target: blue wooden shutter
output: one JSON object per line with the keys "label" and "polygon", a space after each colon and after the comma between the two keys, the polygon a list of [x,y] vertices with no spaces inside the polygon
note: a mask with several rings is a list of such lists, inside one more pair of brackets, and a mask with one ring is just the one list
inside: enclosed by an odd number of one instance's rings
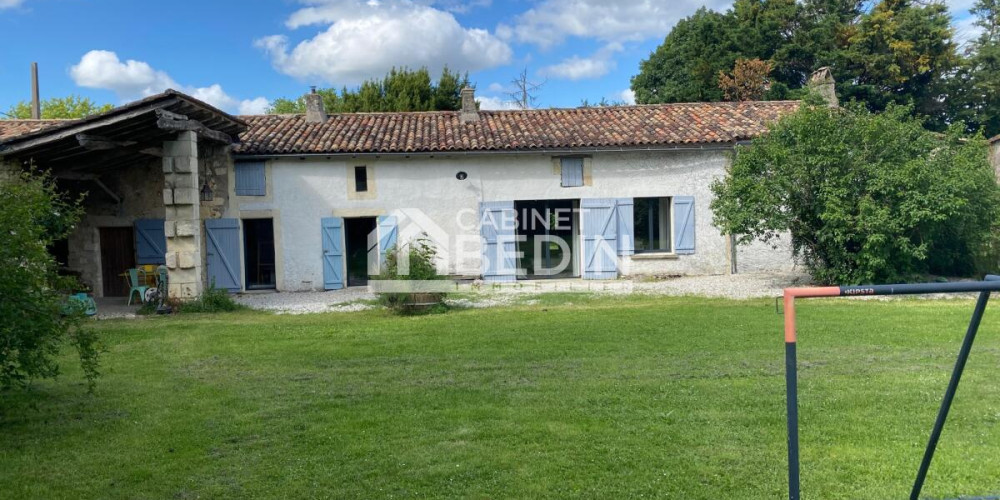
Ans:
{"label": "blue wooden shutter", "polygon": [[236,195],[245,196],[266,196],[265,163],[262,161],[239,161],[235,163],[235,191]]}
{"label": "blue wooden shutter", "polygon": [[617,234],[617,248],[619,256],[629,256],[635,254],[634,237],[634,202],[632,198],[618,198],[616,202]]}
{"label": "blue wooden shutter", "polygon": [[166,242],[164,227],[165,222],[164,219],[140,219],[135,221],[135,225],[136,262],[139,264],[165,264]]}
{"label": "blue wooden shutter", "polygon": [[617,233],[618,229],[617,210],[617,203],[615,199],[582,199],[581,204],[582,232],[583,246],[583,279],[614,279],[618,277],[617,262]]}
{"label": "blue wooden shutter", "polygon": [[674,252],[678,254],[691,254],[695,253],[695,211],[694,198],[689,196],[674,196],[673,201],[674,231]]}
{"label": "blue wooden shutter", "polygon": [[560,158],[561,166],[561,187],[578,187],[584,185],[583,174],[583,158]]}
{"label": "blue wooden shutter", "polygon": [[322,258],[324,285],[324,289],[328,290],[343,289],[344,283],[343,219],[338,217],[321,218],[322,244]]}
{"label": "blue wooden shutter", "polygon": [[208,281],[217,288],[224,289],[234,292],[241,291],[240,278],[240,227],[238,219],[205,219],[206,237],[206,258]]}
{"label": "blue wooden shutter", "polygon": [[395,216],[379,216],[377,224],[378,236],[379,266],[384,266],[386,262],[387,252],[396,245],[398,236],[397,219]]}
{"label": "blue wooden shutter", "polygon": [[484,202],[480,204],[480,214],[483,266],[483,280],[491,282],[515,282],[517,270],[515,225],[517,220],[513,201],[502,201],[500,202]]}

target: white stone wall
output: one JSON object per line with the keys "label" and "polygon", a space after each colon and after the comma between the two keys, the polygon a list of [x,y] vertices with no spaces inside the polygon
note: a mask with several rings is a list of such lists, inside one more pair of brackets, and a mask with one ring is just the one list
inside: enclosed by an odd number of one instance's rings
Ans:
{"label": "white stone wall", "polygon": [[[417,209],[445,234],[448,248],[464,247],[463,258],[452,255],[446,267],[451,274],[476,276],[480,274],[478,206],[483,201],[680,196],[694,196],[696,205],[696,253],[663,259],[638,259],[624,263],[629,274],[722,274],[730,272],[729,239],[712,226],[710,182],[724,174],[729,161],[729,150],[681,150],[661,152],[596,153],[589,162],[589,186],[561,188],[559,175],[550,155],[481,154],[343,159],[285,158],[270,160],[267,167],[268,197],[231,197],[224,217],[242,218],[267,216],[274,217],[279,290],[310,290],[322,288],[320,218],[329,216],[352,217],[385,215],[400,209]],[[739,258],[754,270],[790,268],[790,254],[757,245],[739,249]],[[370,199],[348,199],[349,180],[353,175],[353,166],[370,166],[369,189],[375,193]],[[456,180],[457,172],[467,172],[467,180]]]}

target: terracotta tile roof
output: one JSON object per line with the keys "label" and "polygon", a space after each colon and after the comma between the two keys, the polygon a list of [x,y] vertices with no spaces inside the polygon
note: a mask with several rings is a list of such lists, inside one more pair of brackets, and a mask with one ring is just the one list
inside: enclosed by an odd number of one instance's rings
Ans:
{"label": "terracotta tile roof", "polygon": [[[461,124],[458,112],[367,113],[334,114],[323,124],[306,123],[303,115],[262,115],[238,117],[250,125],[234,148],[236,154],[387,153],[470,151],[517,151],[554,149],[674,146],[723,143],[751,138],[765,131],[767,124],[798,108],[798,101],[773,101],[738,103],[695,103],[517,111],[479,111],[480,121]],[[0,141],[68,123],[68,120],[0,120]]]}
{"label": "terracotta tile roof", "polygon": [[0,141],[13,137],[34,132],[57,125],[68,122],[70,120],[19,120],[15,119],[11,120],[0,120]]}
{"label": "terracotta tile roof", "polygon": [[480,121],[461,124],[458,112],[368,113],[334,114],[324,123],[307,123],[302,115],[262,115],[241,117],[250,126],[240,137],[242,143],[234,147],[235,154],[388,153],[470,151],[513,151],[553,149],[673,146],[724,143],[751,138],[765,132],[767,124],[798,108],[798,101],[772,101],[737,103],[700,103],[512,111],[479,111]]}

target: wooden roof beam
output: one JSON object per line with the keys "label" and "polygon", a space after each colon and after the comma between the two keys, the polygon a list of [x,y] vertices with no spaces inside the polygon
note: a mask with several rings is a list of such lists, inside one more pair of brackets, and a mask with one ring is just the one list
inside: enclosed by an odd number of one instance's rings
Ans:
{"label": "wooden roof beam", "polygon": [[162,130],[181,132],[182,131],[192,131],[204,138],[227,144],[231,144],[235,141],[227,134],[207,127],[199,121],[190,119],[185,115],[175,113],[162,109],[156,109],[157,118],[157,126]]}

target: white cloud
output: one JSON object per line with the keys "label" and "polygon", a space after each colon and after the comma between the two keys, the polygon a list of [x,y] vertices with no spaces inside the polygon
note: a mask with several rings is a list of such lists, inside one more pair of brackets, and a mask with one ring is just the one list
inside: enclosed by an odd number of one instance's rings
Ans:
{"label": "white cloud", "polygon": [[545,76],[572,80],[591,79],[602,77],[611,71],[617,66],[613,56],[624,48],[618,43],[610,43],[597,51],[590,57],[582,58],[575,55],[566,59],[559,63],[542,68],[539,72]]}
{"label": "white cloud", "polygon": [[495,83],[491,83],[488,87],[488,91],[496,93],[503,92],[506,90],[505,86],[497,82],[493,82]]}
{"label": "white cloud", "polygon": [[635,98],[635,92],[630,89],[626,89],[621,91],[619,95],[620,99],[626,104],[630,105],[634,105],[636,103]]}
{"label": "white cloud", "polygon": [[481,110],[505,110],[520,109],[515,102],[498,97],[492,96],[477,96],[475,100],[479,102]]}
{"label": "white cloud", "polygon": [[462,27],[451,13],[426,5],[403,0],[361,2],[357,1],[304,0],[311,5],[294,12],[286,21],[286,26],[292,29],[313,25],[329,25],[324,31],[291,47],[285,35],[267,36],[256,41],[255,45],[265,51],[278,71],[300,79],[319,79],[329,84],[357,84],[368,78],[380,77],[393,67],[407,66],[411,68],[426,66],[434,75],[446,65],[456,71],[475,71],[502,65],[510,61],[512,52],[508,44],[485,30]]}
{"label": "white cloud", "polygon": [[82,56],[81,60],[68,71],[76,84],[83,87],[109,90],[114,92],[123,101],[132,100],[158,93],[170,88],[183,92],[207,103],[227,111],[245,114],[256,114],[263,113],[269,101],[262,97],[246,100],[240,100],[227,94],[219,84],[202,87],[181,85],[163,71],[157,70],[145,62],[130,59],[122,62],[114,51],[92,50]]}
{"label": "white cloud", "polygon": [[546,48],[558,45],[570,36],[598,39],[607,42],[635,41],[665,36],[678,20],[692,14],[702,6],[722,10],[732,4],[730,0],[545,0],[537,6],[526,11],[517,17],[513,26],[499,25],[496,32],[507,39],[514,39]]}
{"label": "white cloud", "polygon": [[24,0],[0,0],[0,10],[17,7],[24,3]]}

